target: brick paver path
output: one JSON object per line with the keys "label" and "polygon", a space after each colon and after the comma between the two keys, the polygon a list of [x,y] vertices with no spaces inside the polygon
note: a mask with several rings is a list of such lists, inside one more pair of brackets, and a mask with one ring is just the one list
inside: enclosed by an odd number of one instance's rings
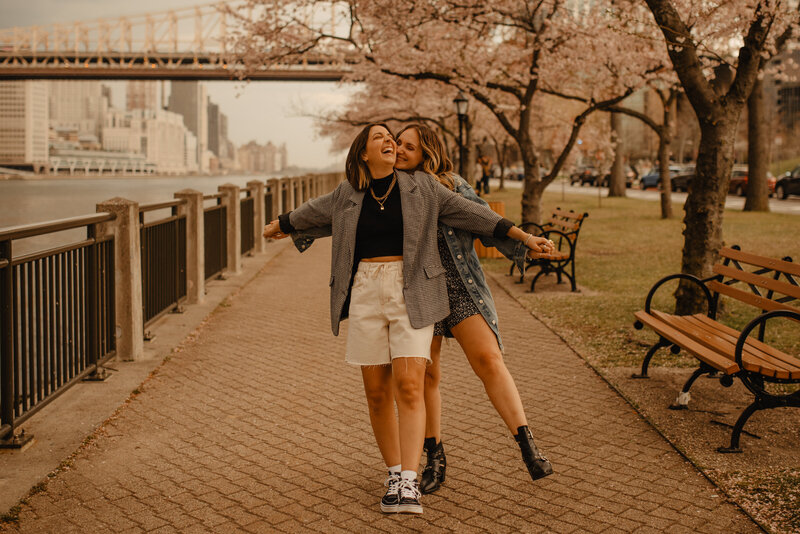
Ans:
{"label": "brick paver path", "polygon": [[448,456],[447,483],[437,494],[424,497],[424,516],[382,515],[377,505],[383,490],[383,466],[371,433],[359,372],[343,362],[344,334],[336,339],[330,334],[328,304],[329,244],[322,242],[302,256],[288,248],[226,306],[221,307],[144,386],[141,393],[110,421],[92,444],[79,452],[70,468],[62,472],[23,507],[18,528],[21,532],[386,532],[597,532],[601,531],[758,532],[758,528],[724,498],[551,332],[494,285],[509,366],[521,391],[535,437],[553,463],[557,474],[532,484],[517,449],[455,343],[447,344],[443,357],[444,440]]}

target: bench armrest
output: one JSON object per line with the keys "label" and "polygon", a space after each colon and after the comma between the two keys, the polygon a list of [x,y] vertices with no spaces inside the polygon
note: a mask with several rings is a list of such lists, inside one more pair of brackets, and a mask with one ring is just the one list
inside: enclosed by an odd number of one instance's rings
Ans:
{"label": "bench armrest", "polygon": [[[745,369],[743,362],[743,353],[745,345],[752,331],[763,324],[764,326],[768,320],[780,317],[790,318],[796,321],[800,322],[800,312],[789,310],[772,310],[764,313],[751,320],[744,328],[739,336],[734,352],[734,357],[737,364],[741,370]],[[774,393],[769,393],[765,391],[762,384],[758,381],[751,380],[743,372],[740,376],[744,385],[758,397],[762,395],[781,396]],[[796,392],[785,396],[797,395]]]}
{"label": "bench armrest", "polygon": [[658,289],[666,282],[676,279],[683,279],[688,280],[700,286],[706,296],[708,303],[708,316],[712,318],[716,317],[716,304],[711,294],[711,292],[706,285],[706,280],[702,280],[693,275],[682,273],[677,273],[663,278],[656,282],[650,290],[646,298],[645,305],[645,312],[650,314],[651,304],[652,299]]}

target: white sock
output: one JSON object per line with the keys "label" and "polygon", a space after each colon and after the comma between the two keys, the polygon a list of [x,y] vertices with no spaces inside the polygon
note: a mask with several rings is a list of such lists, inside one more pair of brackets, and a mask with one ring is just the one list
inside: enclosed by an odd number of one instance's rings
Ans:
{"label": "white sock", "polygon": [[415,481],[417,478],[417,472],[412,470],[402,470],[401,474],[401,478],[404,480]]}
{"label": "white sock", "polygon": [[393,473],[394,474],[400,474],[402,469],[402,468],[401,464],[396,464],[398,465],[388,467],[389,472]]}

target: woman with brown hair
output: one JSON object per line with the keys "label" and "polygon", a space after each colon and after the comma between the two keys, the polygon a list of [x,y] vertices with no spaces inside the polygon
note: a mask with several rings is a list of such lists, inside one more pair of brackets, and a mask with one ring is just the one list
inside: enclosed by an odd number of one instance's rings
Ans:
{"label": "woman with brown hair", "polygon": [[[519,445],[524,462],[533,480],[552,474],[552,466],[534,444],[517,387],[503,360],[502,345],[494,303],[473,245],[475,237],[480,237],[485,246],[494,246],[513,260],[521,256],[519,243],[506,237],[500,239],[477,236],[467,230],[452,228],[440,220],[437,231],[437,244],[442,263],[446,270],[445,275],[451,314],[436,324],[431,349],[432,364],[427,367],[425,379],[426,428],[424,447],[427,458],[420,485],[421,493],[430,493],[438,489],[446,477],[446,458],[441,440],[440,354],[443,337],[455,337],[465,354],[473,370],[481,380],[489,398]],[[434,177],[448,189],[478,204],[487,205],[463,179],[453,172],[453,166],[437,133],[425,125],[411,124],[403,128],[397,135],[398,146],[396,168],[405,171],[423,170]]]}
{"label": "woman with brown hair", "polygon": [[[424,173],[395,171],[396,143],[385,124],[370,124],[359,133],[350,148],[346,162],[346,180],[330,193],[311,200],[267,225],[262,233],[266,237],[282,237],[293,232],[315,230],[315,236],[332,235],[331,281],[331,324],[334,335],[338,335],[340,320],[350,317],[345,361],[360,367],[374,436],[389,472],[386,482],[387,490],[381,502],[381,511],[388,512],[422,513],[417,476],[425,429],[424,378],[435,323],[449,314],[446,284],[437,246],[435,229],[438,221],[482,235],[509,236],[524,241],[536,252],[552,250],[552,243],[524,232],[487,208],[468,201],[444,187]],[[302,253],[308,246],[308,240],[297,238],[295,243]]]}

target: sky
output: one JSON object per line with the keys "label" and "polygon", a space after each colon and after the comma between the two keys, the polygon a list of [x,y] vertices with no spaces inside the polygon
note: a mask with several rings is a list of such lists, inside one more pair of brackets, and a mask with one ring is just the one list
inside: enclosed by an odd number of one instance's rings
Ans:
{"label": "sky", "polygon": [[[289,164],[307,168],[323,168],[343,164],[345,156],[342,152],[330,153],[330,140],[315,136],[312,119],[301,115],[333,109],[344,104],[354,89],[329,82],[238,82],[216,81],[207,83],[209,96],[229,118],[229,139],[238,146],[253,140],[263,144],[269,141],[278,144],[286,142]],[[212,3],[207,0],[138,0],[134,2],[126,0],[0,0],[0,28],[53,24],[156,13]],[[112,89],[112,105],[124,108],[125,82],[106,82]]]}

